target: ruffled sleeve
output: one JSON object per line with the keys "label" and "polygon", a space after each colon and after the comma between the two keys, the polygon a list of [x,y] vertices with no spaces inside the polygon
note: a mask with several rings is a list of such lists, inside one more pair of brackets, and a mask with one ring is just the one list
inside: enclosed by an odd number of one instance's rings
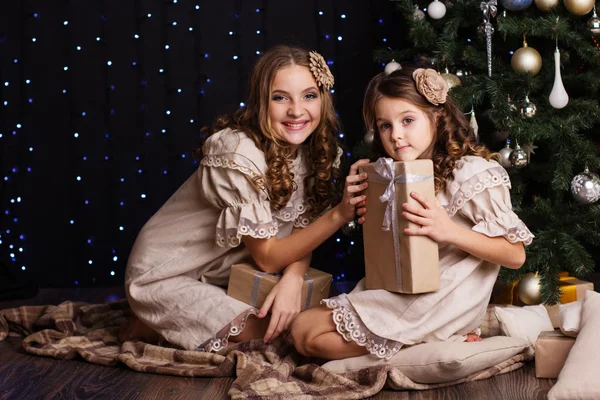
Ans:
{"label": "ruffled sleeve", "polygon": [[451,195],[447,210],[451,217],[458,213],[475,223],[471,229],[490,237],[504,237],[511,243],[522,242],[528,246],[535,237],[512,209],[510,194],[511,183],[508,174],[501,165],[494,161],[487,161],[480,157],[468,156],[462,158],[453,172],[454,178],[448,186]]}
{"label": "ruffled sleeve", "polygon": [[240,244],[242,236],[246,235],[256,238],[268,238],[276,235],[278,231],[278,225],[273,217],[267,191],[264,184],[264,155],[244,133],[227,130],[212,135],[205,143],[203,149],[203,156],[198,173],[204,196],[209,203],[220,211],[216,226],[216,243],[222,247],[235,247]]}

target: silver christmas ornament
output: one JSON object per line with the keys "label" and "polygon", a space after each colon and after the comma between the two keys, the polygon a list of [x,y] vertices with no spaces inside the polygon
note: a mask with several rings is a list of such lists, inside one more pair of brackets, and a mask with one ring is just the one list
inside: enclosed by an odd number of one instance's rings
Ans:
{"label": "silver christmas ornament", "polygon": [[600,178],[597,174],[590,172],[586,165],[583,173],[576,175],[571,182],[571,191],[572,195],[576,201],[582,204],[590,204],[594,203],[600,199]]}
{"label": "silver christmas ornament", "polygon": [[525,118],[530,118],[536,115],[537,109],[536,105],[530,101],[527,95],[524,101],[521,105],[520,110],[521,116]]}
{"label": "silver christmas ornament", "polygon": [[343,225],[341,229],[344,234],[348,236],[351,236],[355,234],[359,228],[359,224],[355,221],[351,221]]}
{"label": "silver christmas ornament", "polygon": [[587,22],[588,27],[593,34],[595,35],[599,35],[600,33],[600,19],[597,15],[595,5],[593,9],[593,14],[592,16]]}
{"label": "silver christmas ornament", "polygon": [[393,72],[397,70],[401,70],[402,68],[401,64],[400,64],[393,59],[385,66],[384,71],[386,75],[390,75]]}
{"label": "silver christmas ornament", "polygon": [[415,11],[414,9],[413,16],[414,20],[423,20],[425,17],[425,13],[420,9],[419,9],[418,5],[415,5]]}
{"label": "silver christmas ornament", "polygon": [[528,163],[528,156],[526,152],[520,147],[518,143],[516,143],[515,147],[511,154],[510,153],[509,160],[511,165],[516,168],[521,168],[527,165]]}
{"label": "silver christmas ornament", "polygon": [[509,138],[508,140],[507,138],[505,147],[499,151],[500,157],[500,163],[503,167],[507,168],[511,166],[511,164],[509,158],[513,150],[511,149],[510,144],[511,142]]}

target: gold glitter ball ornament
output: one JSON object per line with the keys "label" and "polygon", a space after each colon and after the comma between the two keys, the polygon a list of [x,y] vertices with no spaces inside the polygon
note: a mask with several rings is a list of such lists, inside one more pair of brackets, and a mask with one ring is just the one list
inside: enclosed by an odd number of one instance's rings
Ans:
{"label": "gold glitter ball ornament", "polygon": [[448,84],[448,88],[450,89],[456,86],[460,86],[461,84],[461,80],[454,74],[450,73],[448,69],[446,68],[444,73],[441,74],[441,75],[447,83]]}

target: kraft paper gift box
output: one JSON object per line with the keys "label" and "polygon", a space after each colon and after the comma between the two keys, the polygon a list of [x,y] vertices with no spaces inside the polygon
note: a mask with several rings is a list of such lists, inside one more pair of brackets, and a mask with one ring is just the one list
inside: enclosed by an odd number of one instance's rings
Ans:
{"label": "kraft paper gift box", "polygon": [[575,342],[575,338],[564,335],[561,331],[545,331],[541,332],[536,341],[535,348],[535,369],[537,378],[557,378],[566,360],[571,349]]}
{"label": "kraft paper gift box", "polygon": [[[228,287],[227,295],[260,309],[270,291],[281,278],[281,274],[274,274],[261,271],[251,263],[232,264]],[[332,275],[316,269],[309,268],[305,276],[305,280],[302,289],[302,299],[301,299],[302,311],[319,305],[321,300],[329,296],[330,287],[332,279]]]}
{"label": "kraft paper gift box", "polygon": [[591,282],[580,280],[573,277],[569,276],[568,272],[559,272],[559,280],[560,278],[559,287],[561,292],[560,304],[549,305],[545,305],[553,325],[555,328],[559,327],[559,322],[558,315],[559,305],[562,304],[566,304],[574,301],[581,300],[584,298],[585,291],[590,290],[594,290],[594,284]]}
{"label": "kraft paper gift box", "polygon": [[437,291],[440,287],[438,244],[427,236],[409,236],[404,234],[404,228],[419,227],[402,216],[402,204],[406,202],[421,207],[419,203],[409,195],[414,191],[435,205],[435,195],[433,173],[433,164],[431,160],[418,160],[407,162],[395,162],[390,158],[381,158],[375,162],[360,166],[358,171],[368,173],[368,186],[366,190],[368,214],[363,229],[366,284],[367,289],[383,289],[394,292],[407,293],[423,293]]}

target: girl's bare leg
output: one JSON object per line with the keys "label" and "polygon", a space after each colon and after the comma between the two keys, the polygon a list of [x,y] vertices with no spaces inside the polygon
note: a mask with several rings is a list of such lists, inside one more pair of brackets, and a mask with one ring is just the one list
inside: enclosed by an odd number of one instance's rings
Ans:
{"label": "girl's bare leg", "polygon": [[324,306],[310,309],[299,314],[293,321],[290,334],[291,339],[298,352],[304,356],[315,357],[332,360],[337,359],[341,359],[369,354],[366,348],[357,344],[353,341],[347,342],[337,330],[332,315],[332,311]]}

